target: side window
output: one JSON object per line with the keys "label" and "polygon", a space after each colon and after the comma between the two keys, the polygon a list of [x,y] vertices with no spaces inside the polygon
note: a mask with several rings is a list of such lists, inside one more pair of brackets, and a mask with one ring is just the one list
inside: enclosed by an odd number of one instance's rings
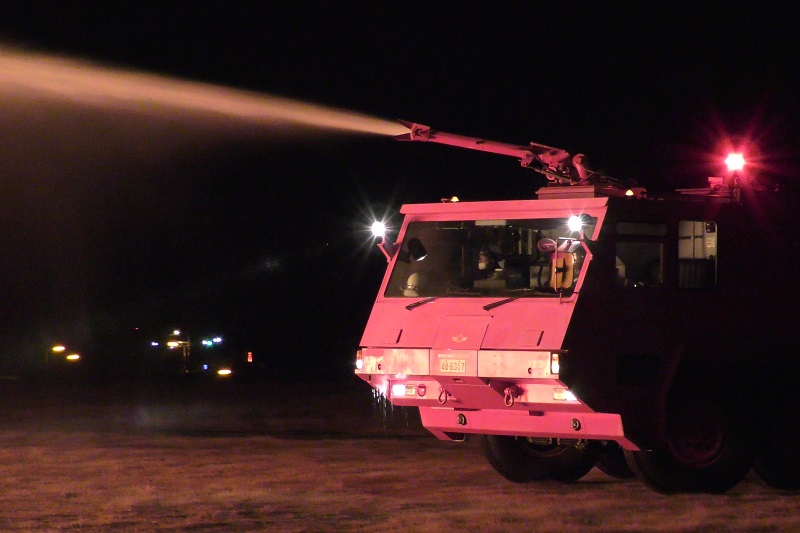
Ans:
{"label": "side window", "polygon": [[717,224],[713,221],[681,220],[678,227],[678,266],[679,270],[678,287],[686,289],[710,289],[716,287],[717,283]]}
{"label": "side window", "polygon": [[658,287],[663,283],[663,239],[667,232],[667,225],[660,223],[619,222],[616,226],[617,239],[616,244],[616,286],[621,287],[643,288]]}

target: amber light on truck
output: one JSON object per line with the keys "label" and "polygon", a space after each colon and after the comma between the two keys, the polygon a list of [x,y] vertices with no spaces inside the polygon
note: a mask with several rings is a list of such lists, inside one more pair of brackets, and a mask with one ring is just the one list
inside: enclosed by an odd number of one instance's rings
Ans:
{"label": "amber light on truck", "polygon": [[567,389],[563,388],[553,388],[553,399],[559,401],[577,401],[577,397],[573,393]]}
{"label": "amber light on truck", "polygon": [[560,370],[559,357],[559,353],[551,353],[550,358],[550,373],[553,375],[558,375]]}
{"label": "amber light on truck", "polygon": [[356,354],[356,360],[355,365],[357,370],[363,370],[363,365],[364,367],[362,353],[359,349]]}

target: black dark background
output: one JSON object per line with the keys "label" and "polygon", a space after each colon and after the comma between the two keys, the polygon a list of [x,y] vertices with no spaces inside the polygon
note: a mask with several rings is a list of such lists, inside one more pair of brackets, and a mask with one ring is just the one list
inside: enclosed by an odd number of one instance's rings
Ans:
{"label": "black dark background", "polygon": [[[104,376],[142,371],[145,345],[177,327],[196,336],[221,333],[233,355],[251,350],[266,374],[347,375],[386,263],[366,230],[373,216],[392,216],[402,203],[434,201],[453,194],[465,199],[529,198],[543,181],[511,159],[432,145],[393,142],[389,137],[314,130],[283,132],[233,120],[199,124],[190,117],[146,109],[133,112],[72,107],[40,98],[3,95],[0,105],[0,367],[4,376],[35,372],[52,342],[73,342],[86,352],[86,365]],[[4,2],[0,19],[0,39],[6,46],[305,101],[389,119],[405,118],[447,131],[515,143],[532,141],[586,153],[593,167],[653,189],[700,186],[719,169],[726,144],[748,141],[753,162],[760,172],[795,179],[798,166],[798,48],[794,41],[798,16],[784,3],[650,2],[365,3],[361,2],[44,2]]]}

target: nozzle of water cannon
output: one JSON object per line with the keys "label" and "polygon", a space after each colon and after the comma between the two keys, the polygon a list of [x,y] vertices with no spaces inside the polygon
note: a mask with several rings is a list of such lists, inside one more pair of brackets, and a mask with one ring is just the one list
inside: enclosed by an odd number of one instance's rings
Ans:
{"label": "nozzle of water cannon", "polygon": [[[411,135],[411,131],[405,134],[398,135],[393,137],[394,140],[401,141],[412,141]],[[413,128],[413,123],[405,120],[397,119],[397,123],[398,123],[410,130]]]}
{"label": "nozzle of water cannon", "polygon": [[425,140],[430,139],[432,133],[430,127],[404,120],[398,119],[397,122],[410,130],[409,133],[399,135],[394,137],[395,140],[402,141]]}

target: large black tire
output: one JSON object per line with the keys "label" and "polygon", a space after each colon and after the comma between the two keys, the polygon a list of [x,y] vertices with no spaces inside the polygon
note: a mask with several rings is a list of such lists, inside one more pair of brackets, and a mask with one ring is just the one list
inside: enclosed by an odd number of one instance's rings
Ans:
{"label": "large black tire", "polygon": [[589,446],[579,447],[555,444],[538,444],[524,437],[518,437],[491,435],[482,435],[482,446],[485,456],[493,468],[504,477],[512,482],[523,483],[546,479],[552,479],[568,483],[575,482],[588,473],[596,463],[597,455],[594,447]]}
{"label": "large black tire", "polygon": [[616,442],[610,441],[598,446],[598,457],[597,466],[599,470],[612,477],[620,479],[629,479],[634,477],[634,474],[626,460],[623,448],[619,446]]}
{"label": "large black tire", "polygon": [[667,409],[666,443],[652,450],[633,452],[625,450],[626,461],[637,478],[656,491],[664,493],[722,493],[731,489],[743,479],[753,463],[754,451],[751,427],[744,415],[720,394],[705,394],[702,388],[683,388],[672,393]]}

